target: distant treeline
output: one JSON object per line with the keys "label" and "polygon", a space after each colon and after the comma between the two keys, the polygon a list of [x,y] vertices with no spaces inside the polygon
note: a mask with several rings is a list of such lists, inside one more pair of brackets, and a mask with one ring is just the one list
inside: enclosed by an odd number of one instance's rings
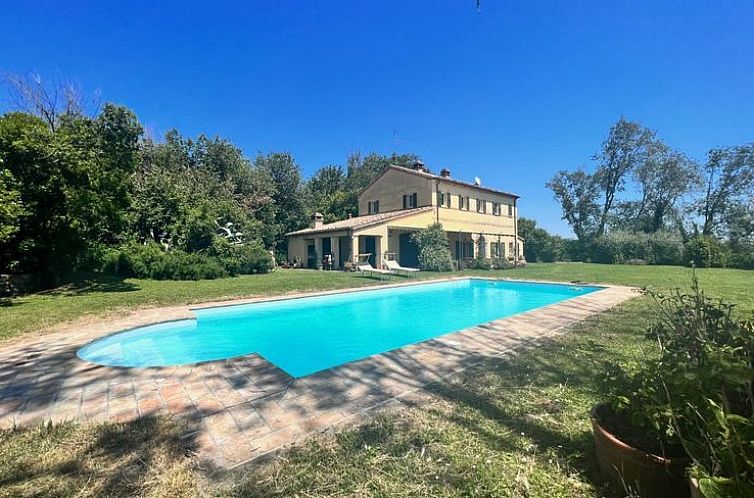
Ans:
{"label": "distant treeline", "polygon": [[584,168],[558,172],[547,184],[562,207],[563,217],[576,235],[576,241],[550,236],[531,221],[524,221],[520,231],[525,239],[525,250],[528,260],[577,260],[607,263],[688,264],[692,261],[699,266],[731,266],[745,268],[754,268],[754,144],[717,148],[708,151],[706,162],[701,164],[668,146],[657,137],[655,132],[622,117],[610,130],[606,139],[592,159],[596,165],[591,171]]}

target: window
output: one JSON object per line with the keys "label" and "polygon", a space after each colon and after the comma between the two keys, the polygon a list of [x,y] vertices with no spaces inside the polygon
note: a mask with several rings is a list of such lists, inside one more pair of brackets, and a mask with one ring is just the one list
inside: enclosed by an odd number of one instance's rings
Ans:
{"label": "window", "polygon": [[474,242],[471,240],[462,241],[456,239],[455,244],[456,259],[473,258],[474,256]]}
{"label": "window", "polygon": [[496,242],[492,242],[494,243],[491,243],[491,257],[494,259],[498,259],[501,257],[500,250],[500,246],[501,244]]}
{"label": "window", "polygon": [[460,210],[462,210],[466,209],[467,204],[466,201],[467,199],[463,196],[459,195],[458,198],[458,205]]}
{"label": "window", "polygon": [[407,209],[416,208],[417,206],[417,193],[414,193],[410,194],[404,194],[403,197],[403,209]]}
{"label": "window", "polygon": [[486,213],[486,203],[484,200],[478,199],[476,200],[477,208],[477,212],[480,213]]}
{"label": "window", "polygon": [[438,205],[449,208],[451,205],[451,197],[450,193],[438,192]]}
{"label": "window", "polygon": [[501,214],[501,207],[500,203],[493,203],[493,215],[498,216],[502,215]]}
{"label": "window", "polygon": [[508,204],[508,216],[511,217],[513,216],[513,205]]}
{"label": "window", "polygon": [[508,246],[508,250],[509,254],[513,255],[514,250],[513,248],[514,246],[513,242],[509,242]]}
{"label": "window", "polygon": [[376,201],[369,201],[368,204],[368,214],[375,214],[379,213],[379,200],[374,200]]}

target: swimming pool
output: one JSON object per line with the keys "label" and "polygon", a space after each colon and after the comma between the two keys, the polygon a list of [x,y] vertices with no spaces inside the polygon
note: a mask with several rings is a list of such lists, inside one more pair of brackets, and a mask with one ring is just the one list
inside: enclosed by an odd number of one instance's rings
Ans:
{"label": "swimming pool", "polygon": [[273,301],[193,310],[197,319],[171,322],[136,328],[99,339],[81,348],[77,354],[84,360],[105,365],[127,367],[169,366],[224,359],[256,352],[294,377],[302,377],[318,371],[487,322],[590,293],[601,288],[581,286],[472,279],[458,280]]}

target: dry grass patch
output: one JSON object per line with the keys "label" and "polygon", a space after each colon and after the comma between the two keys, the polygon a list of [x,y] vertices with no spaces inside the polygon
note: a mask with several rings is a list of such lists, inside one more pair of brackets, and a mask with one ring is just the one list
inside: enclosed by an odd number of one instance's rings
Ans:
{"label": "dry grass patch", "polygon": [[173,498],[195,496],[205,485],[204,477],[197,467],[190,438],[180,438],[186,426],[164,418],[152,418],[124,424],[81,425],[68,423],[54,425],[46,424],[31,428],[0,431],[0,496],[30,496],[126,497],[136,496]]}

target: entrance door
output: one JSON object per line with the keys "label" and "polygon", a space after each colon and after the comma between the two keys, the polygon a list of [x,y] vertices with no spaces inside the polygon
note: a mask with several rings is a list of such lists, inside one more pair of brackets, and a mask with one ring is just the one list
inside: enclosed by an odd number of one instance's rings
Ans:
{"label": "entrance door", "polygon": [[399,265],[406,267],[413,267],[415,268],[419,266],[418,255],[418,247],[411,239],[411,233],[404,233],[399,235]]}
{"label": "entrance door", "polygon": [[344,264],[351,259],[351,247],[350,249],[351,241],[351,237],[339,237],[338,246],[339,247],[338,254],[338,267],[343,268]]}
{"label": "entrance door", "polygon": [[365,236],[365,253],[371,253],[368,260],[371,265],[376,268],[376,237],[372,236]]}
{"label": "entrance door", "polygon": [[307,244],[307,268],[317,269],[317,258],[315,246],[312,242],[311,244]]}
{"label": "entrance door", "polygon": [[329,254],[332,254],[331,238],[327,237],[322,239],[322,253],[323,257]]}

